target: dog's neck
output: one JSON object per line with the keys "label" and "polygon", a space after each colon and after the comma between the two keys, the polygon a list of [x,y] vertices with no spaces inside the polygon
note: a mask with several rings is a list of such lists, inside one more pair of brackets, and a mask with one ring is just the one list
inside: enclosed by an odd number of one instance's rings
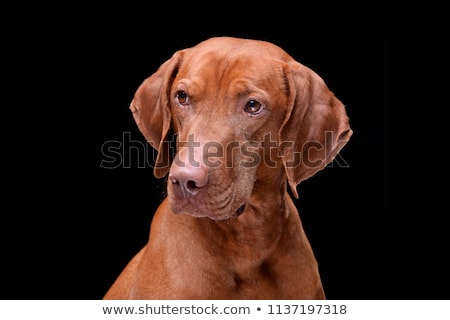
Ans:
{"label": "dog's neck", "polygon": [[[280,257],[289,253],[294,247],[294,252],[304,252],[304,248],[300,248],[309,244],[291,240],[295,239],[304,239],[303,233],[297,210],[287,190],[286,179],[277,180],[278,186],[273,180],[256,181],[252,195],[248,200],[244,212],[237,217],[226,220],[213,220],[207,217],[199,218],[183,213],[176,214],[170,210],[167,204],[160,207],[164,209],[156,213],[154,224],[167,226],[165,228],[151,229],[150,238],[156,239],[149,243],[150,249],[156,253],[165,252],[171,252],[173,256],[169,264],[165,264],[165,268],[176,274],[179,265],[196,265],[196,275],[201,275],[219,286],[228,286],[227,290],[239,290],[245,287],[249,290],[254,287],[253,283],[258,280],[267,285],[276,285],[266,283],[269,275],[279,274],[285,266],[275,263]],[[176,233],[160,233],[162,230],[177,230]],[[270,186],[263,181],[272,181]]]}
{"label": "dog's neck", "polygon": [[[286,188],[286,182],[280,187],[270,189],[262,185],[255,185],[256,189],[265,189],[263,190],[256,190],[250,198],[244,211],[239,217],[221,221],[215,221],[208,218],[192,218],[196,226],[205,236],[204,238],[208,243],[207,248],[214,248],[224,256],[229,258],[233,261],[248,261],[248,265],[257,264],[271,256],[277,249],[280,239],[289,227],[290,215],[294,214],[297,215],[297,212],[292,212],[292,207],[288,204],[292,202]],[[264,196],[264,200],[259,198]]]}

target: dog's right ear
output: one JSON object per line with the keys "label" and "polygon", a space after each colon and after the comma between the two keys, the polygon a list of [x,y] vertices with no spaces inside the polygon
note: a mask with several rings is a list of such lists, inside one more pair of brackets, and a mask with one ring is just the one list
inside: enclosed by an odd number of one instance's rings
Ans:
{"label": "dog's right ear", "polygon": [[130,109],[139,129],[151,146],[159,152],[155,163],[154,172],[155,177],[162,178],[168,173],[171,162],[170,152],[167,137],[171,126],[170,97],[170,93],[171,85],[178,71],[184,52],[184,50],[179,50],[171,58],[162,64],[156,72],[146,79],[143,82],[138,88],[130,105]]}
{"label": "dog's right ear", "polygon": [[289,80],[289,87],[292,92],[286,119],[280,131],[280,145],[287,142],[292,147],[283,149],[283,160],[289,184],[294,196],[298,198],[296,187],[302,181],[310,177],[330,163],[349,140],[353,133],[349,123],[349,119],[344,104],[334,96],[320,76],[312,70],[294,60],[285,72],[286,76]]}

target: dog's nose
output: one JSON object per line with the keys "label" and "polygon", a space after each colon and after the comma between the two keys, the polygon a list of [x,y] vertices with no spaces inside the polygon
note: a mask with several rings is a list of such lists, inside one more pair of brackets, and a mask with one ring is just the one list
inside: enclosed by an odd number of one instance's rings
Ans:
{"label": "dog's nose", "polygon": [[173,184],[182,189],[183,195],[195,195],[199,190],[201,188],[207,185],[208,181],[208,172],[204,167],[200,166],[193,166],[189,165],[181,166],[173,165],[170,171],[169,176],[169,181]]}

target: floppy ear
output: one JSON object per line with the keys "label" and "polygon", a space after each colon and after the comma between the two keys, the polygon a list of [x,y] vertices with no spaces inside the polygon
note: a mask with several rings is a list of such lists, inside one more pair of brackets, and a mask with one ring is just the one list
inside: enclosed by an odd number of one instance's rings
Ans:
{"label": "floppy ear", "polygon": [[162,64],[156,72],[146,79],[143,82],[138,88],[130,105],[130,109],[139,129],[151,146],[159,152],[155,163],[154,172],[155,177],[162,178],[168,173],[171,162],[167,137],[171,125],[170,98],[170,93],[171,85],[177,73],[183,55],[183,51],[178,51],[168,60]]}
{"label": "floppy ear", "polygon": [[302,181],[312,176],[332,161],[341,149],[348,141],[352,134],[349,124],[345,107],[327,87],[323,80],[314,72],[310,69],[297,62],[292,62],[285,71],[288,80],[290,95],[288,110],[286,117],[280,131],[280,139],[281,153],[289,184],[294,196],[298,198],[296,187]]}

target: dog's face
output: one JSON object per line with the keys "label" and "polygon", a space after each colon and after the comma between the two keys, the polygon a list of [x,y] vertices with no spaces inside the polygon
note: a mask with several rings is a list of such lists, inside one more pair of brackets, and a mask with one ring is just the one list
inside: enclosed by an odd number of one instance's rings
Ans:
{"label": "dog's face", "polygon": [[[246,206],[258,175],[256,171],[262,166],[271,171],[279,171],[282,166],[275,147],[270,150],[262,145],[265,137],[268,143],[278,141],[279,129],[282,125],[287,107],[289,89],[283,75],[283,63],[273,64],[272,59],[260,54],[251,47],[237,47],[233,44],[217,46],[209,44],[185,52],[184,57],[171,87],[169,98],[173,124],[178,140],[178,151],[169,172],[168,189],[169,202],[174,212],[184,211],[196,216],[207,216],[214,219],[224,219],[239,215]],[[186,173],[188,181],[181,181]]]}
{"label": "dog's face", "polygon": [[[315,73],[295,61],[279,47],[266,42],[224,37],[207,40],[192,48],[179,51],[154,74],[145,81],[137,91],[131,107],[139,127],[148,140],[159,152],[159,158],[155,168],[155,175],[161,177],[168,173],[168,191],[169,203],[173,212],[220,220],[237,217],[252,205],[252,197],[258,197],[264,201],[270,201],[270,195],[285,190],[286,176],[296,196],[295,185],[326,166],[346,142],[351,134],[344,108]],[[177,134],[177,151],[174,159],[170,160],[165,142],[170,128]]]}

